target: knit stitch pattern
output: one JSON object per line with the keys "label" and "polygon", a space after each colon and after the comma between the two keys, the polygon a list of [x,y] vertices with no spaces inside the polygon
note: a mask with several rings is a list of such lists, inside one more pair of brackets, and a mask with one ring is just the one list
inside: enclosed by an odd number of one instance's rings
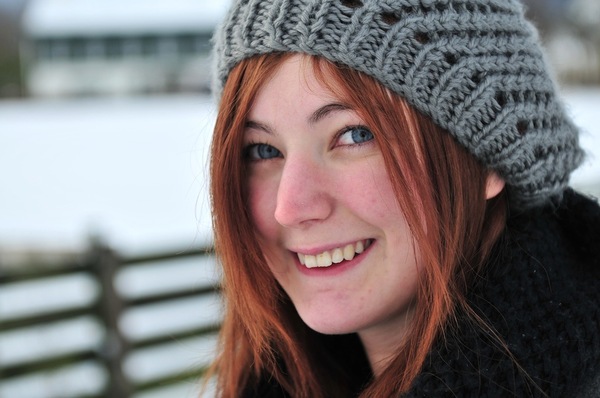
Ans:
{"label": "knit stitch pattern", "polygon": [[446,130],[488,168],[497,171],[506,181],[512,205],[518,208],[534,207],[562,194],[571,173],[582,161],[583,153],[578,144],[578,131],[567,115],[548,70],[535,28],[524,19],[522,5],[515,0],[236,0],[224,22],[215,35],[213,89],[218,98],[232,68],[242,60],[255,55],[276,52],[295,52],[319,56],[370,75],[391,90],[405,98],[410,104]]}
{"label": "knit stitch pattern", "polygon": [[[406,398],[455,396],[463,398],[524,397],[579,397],[579,392],[600,375],[600,234],[600,207],[593,201],[566,189],[563,202],[559,207],[551,205],[530,210],[510,219],[504,236],[479,283],[471,286],[467,296],[470,306],[500,335],[523,370],[519,371],[502,346],[496,340],[463,316],[458,322],[459,327],[449,332],[432,350],[429,358]],[[600,391],[596,389],[594,397],[600,397]]]}

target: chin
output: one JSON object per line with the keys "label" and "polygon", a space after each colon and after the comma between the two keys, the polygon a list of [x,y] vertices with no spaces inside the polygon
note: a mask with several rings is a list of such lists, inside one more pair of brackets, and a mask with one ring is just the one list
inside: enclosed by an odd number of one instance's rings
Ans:
{"label": "chin", "polygon": [[347,334],[356,332],[359,328],[356,324],[345,319],[340,319],[324,318],[321,316],[316,317],[315,319],[309,318],[308,319],[301,316],[302,319],[307,326],[313,330],[319,333],[329,335],[334,335]]}

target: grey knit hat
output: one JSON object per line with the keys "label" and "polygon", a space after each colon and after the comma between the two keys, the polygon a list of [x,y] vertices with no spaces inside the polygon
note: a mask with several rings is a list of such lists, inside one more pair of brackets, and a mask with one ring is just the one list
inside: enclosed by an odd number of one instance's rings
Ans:
{"label": "grey knit hat", "polygon": [[215,64],[213,90],[218,98],[232,68],[243,59],[259,54],[275,52],[296,52],[316,55],[365,73],[403,97],[413,106],[449,132],[488,168],[497,171],[506,181],[512,205],[519,208],[532,207],[560,195],[567,184],[570,174],[581,162],[583,155],[578,143],[578,131],[566,114],[548,70],[535,29],[524,19],[522,5],[516,0],[234,0],[234,4],[215,36]]}

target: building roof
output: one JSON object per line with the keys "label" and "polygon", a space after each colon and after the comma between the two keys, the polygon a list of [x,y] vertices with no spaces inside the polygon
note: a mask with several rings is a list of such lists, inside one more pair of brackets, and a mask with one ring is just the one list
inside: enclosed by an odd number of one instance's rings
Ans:
{"label": "building roof", "polygon": [[193,32],[212,30],[219,19],[223,17],[231,0],[71,0],[30,0],[23,16],[23,31],[30,36],[93,36],[110,34],[125,35],[131,35],[149,33],[163,33],[187,31]]}

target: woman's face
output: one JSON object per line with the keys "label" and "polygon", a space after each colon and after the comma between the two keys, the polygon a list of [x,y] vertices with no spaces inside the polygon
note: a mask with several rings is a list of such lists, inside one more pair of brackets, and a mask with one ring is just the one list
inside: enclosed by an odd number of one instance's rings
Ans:
{"label": "woman's face", "polygon": [[357,114],[316,80],[309,62],[303,62],[302,56],[294,56],[286,61],[258,93],[249,114],[244,140],[248,171],[249,204],[259,243],[274,276],[290,298],[303,321],[314,330],[328,334],[358,332],[361,337],[376,336],[384,337],[386,333],[399,335],[409,320],[416,290],[418,261],[411,234],[397,202],[387,174],[379,147],[369,129]]}

